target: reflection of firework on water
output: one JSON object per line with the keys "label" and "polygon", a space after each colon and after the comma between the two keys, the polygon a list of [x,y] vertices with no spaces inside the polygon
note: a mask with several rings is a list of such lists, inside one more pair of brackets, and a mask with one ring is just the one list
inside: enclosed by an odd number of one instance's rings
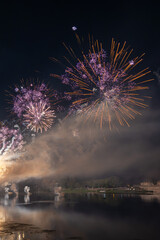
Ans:
{"label": "reflection of firework on water", "polygon": [[22,149],[22,148],[24,144],[23,137],[19,131],[20,130],[14,129],[9,129],[9,128],[5,126],[0,128],[0,155],[3,155],[9,153],[14,153]]}
{"label": "reflection of firework on water", "polygon": [[46,101],[40,100],[40,101],[35,103],[31,102],[29,104],[27,107],[26,112],[23,116],[24,122],[25,123],[26,123],[27,128],[31,128],[30,129],[35,132],[39,132],[39,130],[42,134],[43,129],[46,131],[51,127],[53,122],[53,118],[55,117],[54,111],[52,110],[51,110]]}
{"label": "reflection of firework on water", "polygon": [[[65,57],[65,58],[70,66],[65,68],[65,74],[61,76],[55,75],[53,76],[60,78],[64,84],[68,85],[72,89],[65,94],[71,99],[71,112],[81,113],[85,117],[85,121],[91,118],[94,122],[96,121],[100,122],[100,127],[102,127],[104,120],[108,121],[110,130],[111,128],[111,122],[113,114],[121,125],[128,124],[127,118],[134,119],[136,114],[140,114],[135,107],[147,108],[147,106],[144,102],[144,98],[151,98],[146,96],[139,97],[140,90],[148,89],[148,87],[142,85],[145,83],[153,80],[154,79],[142,80],[143,77],[151,71],[146,68],[136,73],[135,74],[134,69],[142,60],[143,54],[139,57],[135,57],[130,60],[129,59],[133,49],[129,50],[125,48],[126,42],[124,43],[122,47],[113,40],[111,45],[110,56],[107,56],[106,51],[102,48],[102,44],[97,41],[91,41],[89,36],[89,42],[90,46],[87,55],[82,50],[82,59],[78,58],[72,48],[66,47],[67,50],[74,61],[72,61]],[[79,44],[80,40],[76,33]]]}
{"label": "reflection of firework on water", "polygon": [[[40,131],[42,133],[43,130],[47,131],[48,128],[50,128],[53,122],[54,116],[55,118],[54,112],[51,108],[50,97],[51,97],[50,90],[44,83],[38,84],[31,83],[24,87],[23,88],[23,84],[19,89],[19,87],[15,87],[15,91],[16,95],[12,96],[13,98],[13,111],[22,121],[22,122],[26,124],[28,129],[30,129],[36,132]],[[54,96],[54,99],[57,100],[57,92],[53,90],[52,96]],[[55,103],[53,104],[56,104],[56,100]]]}

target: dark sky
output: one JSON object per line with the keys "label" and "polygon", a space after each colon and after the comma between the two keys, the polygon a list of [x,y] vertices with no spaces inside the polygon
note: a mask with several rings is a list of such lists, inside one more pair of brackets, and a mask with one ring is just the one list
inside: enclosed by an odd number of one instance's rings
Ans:
{"label": "dark sky", "polygon": [[[65,53],[62,43],[63,41],[74,45],[74,40],[72,28],[73,25],[77,26],[79,36],[85,36],[89,33],[110,47],[110,42],[112,37],[121,42],[126,41],[134,50],[136,54],[146,53],[144,61],[146,66],[150,66],[151,70],[155,71],[160,66],[159,62],[160,50],[159,46],[160,38],[160,32],[159,25],[160,21],[159,12],[159,6],[155,4],[139,2],[138,4],[134,1],[113,1],[97,2],[92,1],[87,3],[79,1],[63,1],[58,1],[45,1],[39,1],[2,1],[0,8],[0,71],[0,79],[1,83],[0,94],[0,114],[4,115],[6,106],[5,102],[6,98],[4,92],[10,86],[16,83],[22,78],[40,77],[49,80],[49,74],[55,71],[55,65],[49,60],[49,56],[58,57]],[[160,91],[154,89],[156,96],[156,102]],[[37,69],[40,73],[36,73]]]}
{"label": "dark sky", "polygon": [[[0,121],[9,116],[6,110],[6,101],[5,90],[17,83],[22,78],[33,78],[37,77],[50,81],[53,88],[55,83],[49,76],[50,73],[56,73],[57,69],[55,64],[49,60],[49,56],[59,58],[66,53],[64,48],[62,42],[68,43],[72,46],[76,46],[72,26],[77,26],[77,31],[80,36],[87,36],[88,33],[93,34],[94,38],[100,40],[109,50],[112,37],[116,40],[122,42],[127,41],[127,45],[131,46],[134,50],[136,56],[144,52],[146,53],[144,60],[144,66],[149,67],[152,71],[151,77],[155,77],[153,74],[160,66],[160,23],[159,4],[154,4],[150,1],[111,1],[90,1],[85,3],[81,1],[49,1],[45,0],[42,4],[41,1],[1,1],[0,6],[0,77],[1,84],[0,91]],[[106,171],[113,171],[113,169],[120,169],[119,164],[127,172],[131,175],[135,176],[140,175],[155,176],[159,176],[160,166],[160,162],[159,158],[160,154],[159,148],[160,136],[160,86],[156,77],[154,81],[151,85],[150,94],[152,97],[150,108],[144,117],[140,118],[133,123],[133,127],[128,130],[123,129],[124,133],[112,138],[107,149],[105,143],[93,152],[93,159],[101,150],[101,156],[94,159],[96,164],[87,163],[93,166],[90,173],[94,172],[94,166],[97,172],[97,164],[101,167],[106,166]],[[85,159],[89,159],[88,155],[84,157],[84,169],[87,169]],[[64,146],[60,151],[66,156]],[[108,163],[105,165],[107,152],[109,157],[107,159]],[[97,161],[99,157],[102,164],[100,165]],[[120,162],[116,161],[119,156]],[[66,166],[70,166],[67,161]],[[99,169],[100,173],[103,171]]]}

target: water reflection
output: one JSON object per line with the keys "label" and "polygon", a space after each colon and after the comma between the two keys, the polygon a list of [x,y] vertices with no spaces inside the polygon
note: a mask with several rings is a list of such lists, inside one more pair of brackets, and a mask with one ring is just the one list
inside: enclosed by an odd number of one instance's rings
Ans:
{"label": "water reflection", "polygon": [[5,193],[4,200],[4,204],[6,207],[9,203],[9,194],[7,193]]}
{"label": "water reflection", "polygon": [[155,195],[141,195],[141,199],[144,201],[151,202],[156,201],[160,203],[160,194],[155,194],[157,195],[153,194]]}
{"label": "water reflection", "polygon": [[24,202],[27,203],[25,204],[30,203],[30,195],[29,194],[25,194],[24,197]]}
{"label": "water reflection", "polygon": [[1,200],[0,211],[0,240],[20,240],[25,239],[30,240],[65,239],[84,239],[88,240],[107,239],[159,239],[160,204],[153,202],[144,202],[141,196],[110,195],[104,194],[98,195],[93,194],[79,195],[72,194],[70,195],[32,195],[27,197],[27,195],[18,196],[13,198],[4,196]]}

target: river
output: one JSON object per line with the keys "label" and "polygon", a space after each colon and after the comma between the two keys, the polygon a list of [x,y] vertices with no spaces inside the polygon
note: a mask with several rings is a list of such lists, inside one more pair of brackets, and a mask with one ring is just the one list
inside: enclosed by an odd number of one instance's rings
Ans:
{"label": "river", "polygon": [[149,239],[160,240],[160,204],[159,200],[153,197],[148,197],[137,195],[118,195],[93,194],[89,193],[84,195],[76,194],[63,194],[55,196],[51,194],[33,194],[30,196],[24,195],[20,195],[14,198],[6,195],[0,199],[0,240],[52,240],[70,240],[108,240],[113,239],[134,240]]}

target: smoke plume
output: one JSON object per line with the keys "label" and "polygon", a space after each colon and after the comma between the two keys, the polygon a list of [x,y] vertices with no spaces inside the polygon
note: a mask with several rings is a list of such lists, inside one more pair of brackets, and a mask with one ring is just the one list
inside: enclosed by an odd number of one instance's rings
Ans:
{"label": "smoke plume", "polygon": [[145,178],[153,176],[159,178],[160,176],[160,150],[159,146],[160,134],[160,124],[159,126],[160,113],[155,110],[149,110],[143,114],[143,116],[131,123],[132,127],[124,127],[119,128],[119,132],[111,131],[107,131],[107,126],[100,130],[98,126],[88,125],[81,127],[71,119],[62,123],[51,131],[44,135],[39,136],[35,141],[26,147],[26,154],[9,166],[3,180],[11,181],[19,181],[31,178],[41,178],[51,176],[58,178],[70,176],[73,177],[92,177],[112,175],[124,175],[135,178],[140,177]]}

